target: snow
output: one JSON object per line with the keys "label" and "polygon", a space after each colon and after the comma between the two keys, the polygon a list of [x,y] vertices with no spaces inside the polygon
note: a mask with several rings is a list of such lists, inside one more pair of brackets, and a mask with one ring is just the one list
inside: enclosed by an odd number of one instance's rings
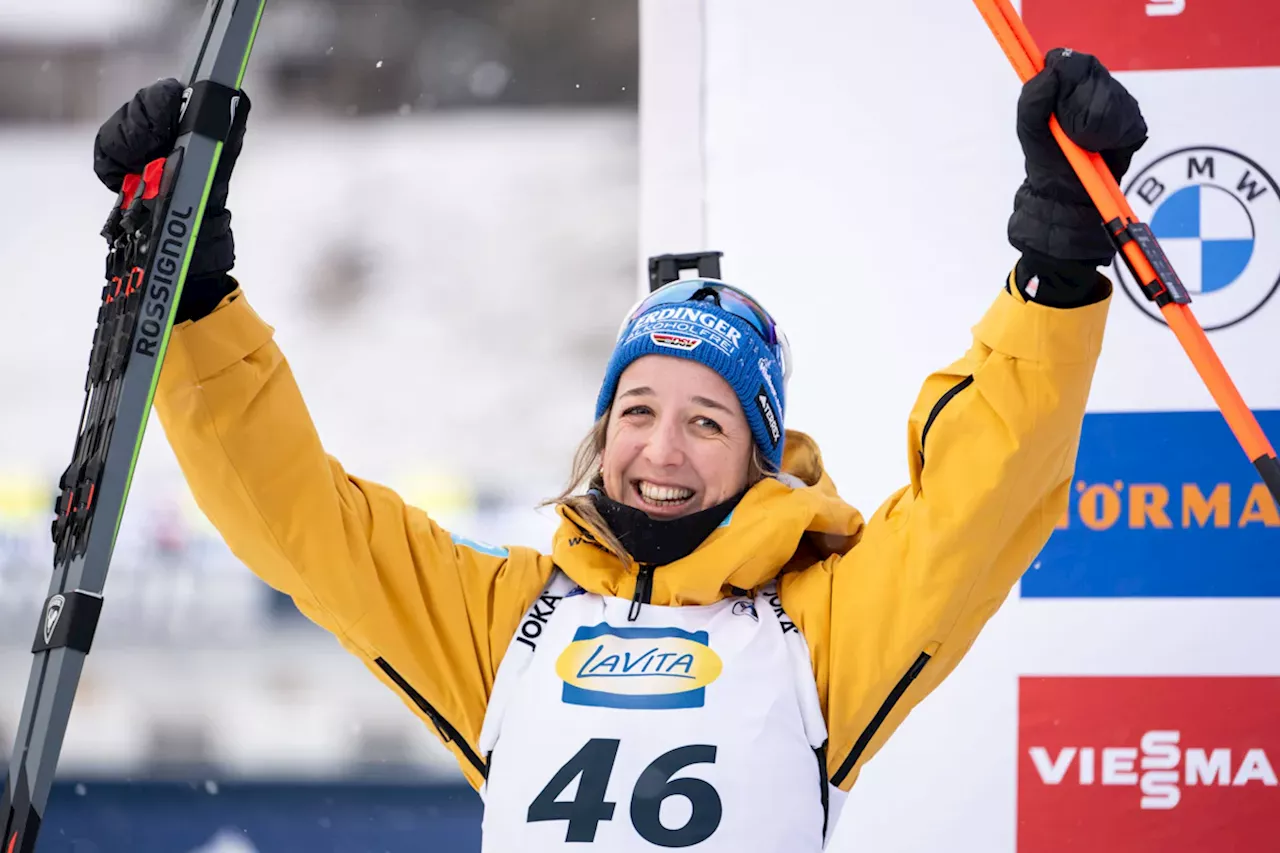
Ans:
{"label": "snow", "polygon": [[[549,510],[532,510],[537,500],[560,490],[578,440],[590,427],[598,384],[622,314],[633,303],[641,273],[636,254],[636,131],[634,114],[607,112],[420,113],[347,123],[276,119],[256,107],[230,196],[238,253],[236,272],[256,310],[274,326],[327,448],[355,474],[388,483],[453,531],[474,539],[547,548],[555,521]],[[230,776],[280,771],[323,777],[363,768],[371,755],[398,755],[443,778],[457,779],[456,763],[412,714],[329,636],[305,622],[292,629],[268,629],[269,590],[233,558],[196,512],[156,418],[151,419],[108,581],[108,600],[66,739],[60,772],[143,773],[156,740],[208,750]],[[72,450],[106,247],[98,232],[113,199],[92,175],[89,155],[96,125],[64,128],[0,128],[0,180],[10,200],[0,236],[9,287],[0,314],[0,435],[0,685],[26,683],[32,626],[48,584],[47,500],[38,484],[53,487]],[[179,565],[159,563],[151,548],[156,526],[177,522],[162,511],[179,516],[197,536]],[[22,691],[0,691],[0,738],[11,738]],[[241,853],[245,841],[227,835],[206,849]]]}
{"label": "snow", "polygon": [[0,3],[0,41],[22,42],[115,41],[137,28],[140,22],[154,19],[171,5],[167,0],[64,0],[41,0],[37,2],[21,2],[15,0]]}
{"label": "snow", "polygon": [[[620,113],[413,115],[347,123],[274,122],[255,113],[230,195],[238,258],[235,270],[255,308],[276,330],[328,450],[359,475],[403,486],[429,475],[477,498],[489,491],[516,496],[526,506],[561,487],[577,443],[590,427],[594,398],[620,316],[633,301],[638,278],[635,250],[635,116]],[[97,232],[113,199],[92,175],[88,157],[95,128],[57,131],[0,130],[0,178],[11,199],[26,199],[24,214],[0,229],[0,251],[17,286],[6,295],[0,360],[23,369],[0,372],[5,441],[0,448],[0,477],[57,478],[71,452],[106,245]],[[139,462],[134,494],[170,486],[178,471],[154,419]]]}
{"label": "snow", "polygon": [[205,844],[189,852],[192,853],[258,853],[258,849],[244,837],[243,833],[233,829],[222,829]]}

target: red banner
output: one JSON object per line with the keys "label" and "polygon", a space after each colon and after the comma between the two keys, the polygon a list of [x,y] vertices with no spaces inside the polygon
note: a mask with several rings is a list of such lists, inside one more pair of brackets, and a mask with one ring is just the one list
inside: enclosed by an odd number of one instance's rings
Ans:
{"label": "red banner", "polygon": [[1018,853],[1201,853],[1205,851],[1275,853],[1280,837],[1280,678],[1216,677],[1125,677],[1021,678],[1018,775]]}
{"label": "red banner", "polygon": [[1046,51],[1054,47],[1071,47],[1097,56],[1112,71],[1280,66],[1280,2],[1252,0],[1022,0],[1022,16],[1040,49]]}

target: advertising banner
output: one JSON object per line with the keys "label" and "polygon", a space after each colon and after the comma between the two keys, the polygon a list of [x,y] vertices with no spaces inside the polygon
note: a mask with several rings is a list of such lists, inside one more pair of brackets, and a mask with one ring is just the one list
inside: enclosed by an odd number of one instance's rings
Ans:
{"label": "advertising banner", "polygon": [[[1280,516],[1276,504],[1218,412],[1131,412],[1086,414],[1069,510],[1021,583],[1021,595],[1026,598],[1157,597],[1280,597]],[[1280,435],[1280,411],[1256,412],[1264,431]]]}
{"label": "advertising banner", "polygon": [[1110,69],[1120,71],[1280,66],[1280,42],[1272,36],[1280,27],[1280,4],[1250,0],[1073,0],[1022,0],[1022,15],[1038,44],[1044,51],[1053,46],[1074,46],[1099,56]]}
{"label": "advertising banner", "polygon": [[[1207,332],[1227,328],[1248,319],[1271,299],[1280,284],[1280,189],[1265,168],[1245,154],[1222,146],[1197,145],[1162,153],[1126,180],[1125,195],[1138,218],[1149,224],[1193,299],[1193,312]],[[1113,269],[1127,297],[1157,322],[1164,322],[1158,308],[1142,294],[1127,267],[1118,259]]]}
{"label": "advertising banner", "polygon": [[1275,772],[1280,755],[1280,677],[1151,677],[1047,678],[1023,677],[1019,682],[1018,853],[1164,853],[1217,850],[1252,853],[1275,850],[1280,831],[1280,793]]}
{"label": "advertising banner", "polygon": [[38,850],[42,853],[349,853],[380,851],[436,850],[465,853],[480,851],[482,800],[467,786],[384,782],[352,783],[295,782],[231,783],[195,778],[163,781],[110,781],[69,779],[55,783]]}

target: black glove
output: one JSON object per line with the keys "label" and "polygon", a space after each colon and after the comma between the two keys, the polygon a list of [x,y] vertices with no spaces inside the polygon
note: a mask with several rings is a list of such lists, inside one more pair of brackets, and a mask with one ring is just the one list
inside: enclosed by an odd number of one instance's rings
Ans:
{"label": "black glove", "polygon": [[[131,100],[123,105],[100,127],[94,143],[94,171],[108,189],[119,193],[125,175],[141,173],[147,163],[170,153],[177,138],[184,86],[176,79],[166,78],[140,89]],[[233,268],[235,257],[230,213],[226,208],[230,177],[242,148],[246,122],[251,106],[248,96],[240,91],[240,99],[215,173],[174,322],[201,318],[211,312],[224,296],[235,289],[236,283],[226,274]]]}
{"label": "black glove", "polygon": [[[1066,135],[1084,150],[1098,152],[1118,182],[1125,174],[1136,151],[1147,141],[1147,128],[1136,100],[1094,56],[1057,47],[1045,56],[1045,69],[1024,84],[1017,106],[1017,132],[1025,156],[1026,178],[1015,194],[1014,209],[1007,226],[1010,243],[1024,254],[1018,265],[1017,283],[1027,297],[1046,304],[1070,307],[1103,299],[1111,290],[1096,268],[1110,263],[1116,252],[1096,208],[1049,129],[1049,116],[1055,113]],[[1029,293],[1023,288],[1033,278],[1039,279]]]}

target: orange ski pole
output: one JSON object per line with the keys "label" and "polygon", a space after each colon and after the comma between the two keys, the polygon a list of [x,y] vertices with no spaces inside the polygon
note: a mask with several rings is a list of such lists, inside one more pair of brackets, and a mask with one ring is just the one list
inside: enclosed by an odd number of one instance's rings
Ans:
{"label": "orange ski pole", "polygon": [[[1154,302],[1183,347],[1246,454],[1253,463],[1275,500],[1280,504],[1280,461],[1255,417],[1243,399],[1189,307],[1191,299],[1148,225],[1139,221],[1106,164],[1097,153],[1084,151],[1067,137],[1055,115],[1050,117],[1050,129],[1098,210],[1116,247],[1148,299]],[[1044,57],[1009,0],[973,0],[1024,84],[1044,67]]]}

